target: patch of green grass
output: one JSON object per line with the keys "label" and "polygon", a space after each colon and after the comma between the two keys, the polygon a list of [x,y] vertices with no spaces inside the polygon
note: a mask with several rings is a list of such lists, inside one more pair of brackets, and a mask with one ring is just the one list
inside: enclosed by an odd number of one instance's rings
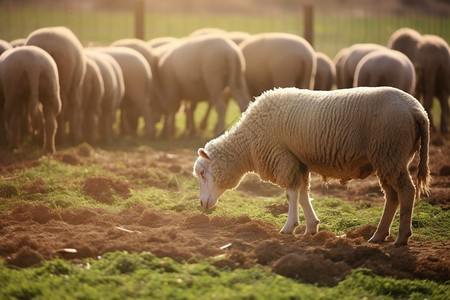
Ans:
{"label": "patch of green grass", "polygon": [[202,261],[178,263],[168,258],[158,258],[150,253],[129,254],[125,252],[106,253],[100,260],[87,259],[75,264],[59,259],[44,262],[38,267],[23,269],[9,268],[4,262],[0,262],[0,298],[5,299],[105,299],[122,299],[127,298],[152,299],[265,299],[358,299],[365,297],[376,299],[407,298],[412,299],[444,299],[450,295],[449,285],[420,280],[397,280],[376,276],[368,270],[355,270],[343,281],[333,288],[307,284],[274,274],[269,269],[255,266],[249,269],[238,269],[218,268],[213,266],[210,261]]}
{"label": "patch of green grass", "polygon": [[[0,182],[0,190],[2,197],[0,204],[0,209],[11,209],[22,202],[43,203],[51,208],[62,209],[71,209],[84,206],[95,207],[103,207],[107,209],[118,209],[131,208],[138,204],[142,204],[160,210],[175,212],[188,211],[194,213],[204,213],[214,216],[239,216],[246,215],[251,218],[264,220],[276,224],[280,229],[287,220],[287,212],[274,215],[268,210],[268,206],[276,204],[283,204],[286,200],[284,194],[277,197],[257,197],[238,190],[229,190],[224,193],[214,209],[208,210],[203,209],[199,203],[198,196],[198,180],[190,174],[169,174],[162,188],[144,186],[131,190],[131,198],[123,199],[119,197],[114,198],[111,205],[102,204],[88,196],[83,189],[83,182],[89,175],[104,175],[114,178],[118,178],[115,174],[103,169],[100,165],[93,164],[88,166],[72,165],[66,164],[49,157],[44,157],[39,160],[40,164],[33,168],[17,170],[17,178],[6,182]],[[334,198],[321,198],[313,200],[312,204],[321,222],[320,230],[327,230],[339,235],[343,234],[352,229],[368,224],[377,225],[382,213],[382,207],[367,206],[348,202]],[[416,209],[413,213],[413,237],[418,238],[420,224],[421,238],[426,240],[443,241],[450,239],[450,211],[433,206],[425,201],[420,201],[420,217],[418,223]],[[48,193],[39,193],[27,194],[22,187],[26,182],[41,179],[49,188]],[[392,224],[391,231],[395,236],[398,232],[399,214],[398,212]],[[301,209],[299,214],[301,226],[306,223]],[[149,176],[157,180],[161,180],[157,174],[149,172]]]}
{"label": "patch of green grass", "polygon": [[349,291],[349,295],[365,295],[365,297],[378,297],[383,296],[382,298],[387,299],[391,298],[398,299],[447,299],[450,295],[450,286],[448,283],[440,284],[435,282],[424,280],[400,280],[388,277],[381,277],[374,275],[369,269],[359,269],[351,271],[353,272],[343,281],[338,284],[337,289],[343,291]]}
{"label": "patch of green grass", "polygon": [[[210,210],[205,210],[200,206],[198,198],[198,186],[197,179],[190,177],[181,184],[179,191],[171,191],[163,190],[152,187],[134,191],[132,197],[126,201],[125,207],[131,207],[135,204],[140,203],[161,210],[174,212],[187,211],[195,213],[204,213],[214,216],[239,216],[246,215],[251,218],[264,220],[276,224],[281,229],[287,219],[287,212],[276,215],[271,214],[266,208],[272,204],[281,204],[286,201],[285,196],[273,197],[255,197],[236,190],[229,190],[224,193],[215,207]],[[377,225],[381,216],[383,208],[374,206],[362,206],[357,203],[351,203],[335,198],[322,198],[313,200],[312,204],[318,217],[321,221],[320,230],[327,230],[339,235],[344,234],[348,231],[369,224]],[[425,201],[420,201],[420,224],[421,238],[425,240],[440,241],[450,240],[450,211],[433,206]],[[414,210],[412,219],[413,229],[413,237],[418,239],[418,226],[416,210]],[[391,231],[395,236],[398,232],[399,214],[398,211],[392,224]],[[305,225],[305,220],[301,209],[299,215],[301,225]]]}

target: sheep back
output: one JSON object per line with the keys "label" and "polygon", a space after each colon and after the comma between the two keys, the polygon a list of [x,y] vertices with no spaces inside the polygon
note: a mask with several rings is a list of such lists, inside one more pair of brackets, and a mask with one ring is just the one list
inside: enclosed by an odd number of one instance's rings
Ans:
{"label": "sheep back", "polygon": [[414,66],[408,57],[400,51],[392,50],[387,48],[387,49],[376,50],[366,55],[358,64],[355,71],[354,86],[369,86],[373,87],[380,86],[389,86],[398,88],[408,93],[413,94],[415,88],[416,78]]}
{"label": "sheep back", "polygon": [[394,50],[397,50],[405,54],[412,61],[414,61],[415,51],[418,44],[421,39],[421,34],[415,30],[410,28],[400,28],[393,33],[389,39],[387,47]]}
{"label": "sheep back", "polygon": [[244,79],[245,65],[245,61],[241,51],[230,39],[223,35],[211,34],[206,35],[192,36],[178,42],[172,47],[160,58],[157,69],[155,73],[156,80],[156,84],[160,90],[160,102],[162,109],[165,113],[177,111],[180,105],[181,99],[187,99],[195,102],[215,98],[217,94],[222,94],[225,87],[230,87],[233,95],[241,106],[246,106],[249,100],[241,101],[237,94],[242,94],[242,90],[246,90]]}
{"label": "sheep back", "polygon": [[334,62],[325,54],[321,52],[317,52],[316,55],[317,60],[317,64],[316,75],[314,85],[314,90],[331,90],[336,81],[336,68]]}
{"label": "sheep back", "polygon": [[[205,148],[212,153],[213,157],[221,157],[223,152],[226,156],[216,160],[229,163],[232,156],[237,159],[236,153],[247,159],[239,164],[246,166],[246,171],[255,171],[264,180],[275,183],[284,188],[292,188],[298,186],[300,173],[314,172],[326,177],[335,178],[345,182],[351,179],[364,178],[375,172],[381,180],[397,180],[400,171],[404,171],[418,147],[420,132],[429,130],[428,119],[424,109],[415,98],[395,88],[383,87],[379,88],[358,88],[328,92],[303,90],[288,88],[268,91],[259,97],[249,107],[237,125],[223,136],[207,144]],[[427,153],[423,155],[426,167],[428,156],[428,136],[424,136],[423,150]]]}
{"label": "sheep back", "polygon": [[239,45],[242,50],[247,65],[246,74],[247,85],[251,96],[259,96],[263,91],[277,87],[283,87],[314,88],[314,81],[316,70],[316,65],[315,52],[311,45],[304,39],[296,35],[283,33],[263,33],[254,35],[248,38]]}

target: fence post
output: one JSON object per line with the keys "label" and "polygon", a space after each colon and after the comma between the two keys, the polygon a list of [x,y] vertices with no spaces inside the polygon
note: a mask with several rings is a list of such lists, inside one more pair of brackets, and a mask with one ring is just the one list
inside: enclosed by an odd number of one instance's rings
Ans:
{"label": "fence post", "polygon": [[136,0],[135,3],[135,36],[136,38],[144,40],[145,17],[145,0]]}
{"label": "fence post", "polygon": [[304,24],[304,37],[313,47],[313,39],[314,35],[313,22],[314,12],[313,5],[308,4],[303,6]]}

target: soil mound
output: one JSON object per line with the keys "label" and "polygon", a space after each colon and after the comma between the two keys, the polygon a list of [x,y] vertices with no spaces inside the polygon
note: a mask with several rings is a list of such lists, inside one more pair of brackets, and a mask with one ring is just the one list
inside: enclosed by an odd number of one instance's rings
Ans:
{"label": "soil mound", "polygon": [[69,211],[59,211],[50,209],[43,205],[22,204],[10,211],[0,212],[0,256],[9,263],[21,267],[33,266],[41,261],[61,257],[67,259],[78,259],[87,257],[100,258],[105,252],[124,250],[130,252],[149,251],[160,257],[169,257],[179,262],[195,259],[204,259],[214,257],[214,265],[219,267],[246,268],[256,264],[267,266],[278,274],[308,282],[332,286],[344,279],[352,268],[371,268],[376,274],[404,278],[420,278],[438,281],[450,280],[450,242],[439,243],[411,240],[408,247],[394,247],[391,241],[384,244],[369,244],[365,242],[375,228],[370,224],[348,232],[345,237],[336,237],[332,232],[322,231],[313,236],[295,235],[283,235],[275,225],[259,220],[253,220],[246,216],[236,217],[225,216],[221,217],[201,214],[161,212],[141,205],[119,212],[110,212],[100,209],[82,208]]}
{"label": "soil mound", "polygon": [[[297,228],[293,235],[282,235],[274,224],[246,217],[214,216],[184,212],[163,212],[141,205],[115,213],[104,209],[81,208],[72,210],[53,210],[41,204],[33,205],[25,202],[8,211],[0,211],[0,257],[9,263],[21,267],[28,267],[59,256],[66,259],[99,258],[106,252],[124,250],[131,252],[149,251],[160,257],[170,257],[177,261],[201,259],[210,259],[216,267],[247,268],[256,264],[263,265],[284,276],[325,285],[335,285],[354,268],[371,268],[377,275],[445,281],[450,280],[450,241],[434,242],[410,240],[408,247],[393,247],[394,237],[389,237],[387,243],[369,245],[367,241],[375,231],[375,226],[370,224],[354,229],[339,237],[328,231],[322,231],[313,236],[303,236],[304,226]],[[196,151],[185,149],[173,149],[165,151],[157,151],[147,147],[138,147],[132,151],[119,151],[112,153],[84,145],[76,149],[63,150],[51,157],[64,163],[76,165],[96,165],[116,176],[90,176],[80,183],[86,194],[99,202],[110,204],[117,201],[117,197],[125,199],[130,197],[131,189],[137,189],[143,186],[153,186],[160,189],[177,190],[192,176],[192,165],[197,156]],[[313,197],[336,197],[368,206],[384,204],[383,196],[376,177],[353,181],[346,186],[331,181],[324,184],[321,178],[313,174],[311,178],[311,192]],[[29,196],[50,193],[52,188],[40,179],[27,181],[18,187],[8,182],[13,179],[26,176],[16,174],[14,170],[34,167],[41,163],[37,158],[10,154],[4,156],[0,151],[0,197],[12,201],[23,193]],[[448,209],[450,203],[449,196],[450,178],[447,167],[450,154],[450,143],[444,140],[445,145],[441,147],[430,145],[431,197],[423,200]],[[261,182],[256,175],[249,174],[242,182],[239,188],[244,195],[262,197],[279,197],[284,191],[273,185]],[[275,216],[287,212],[288,207],[285,203],[267,205],[266,210]],[[416,160],[410,165],[414,170]]]}
{"label": "soil mound", "polygon": [[87,178],[84,183],[83,188],[87,195],[91,197],[100,202],[107,204],[112,204],[113,202],[112,196],[116,195],[126,199],[131,196],[131,192],[128,185],[125,181],[118,179],[111,178],[106,176],[98,176],[94,175]]}

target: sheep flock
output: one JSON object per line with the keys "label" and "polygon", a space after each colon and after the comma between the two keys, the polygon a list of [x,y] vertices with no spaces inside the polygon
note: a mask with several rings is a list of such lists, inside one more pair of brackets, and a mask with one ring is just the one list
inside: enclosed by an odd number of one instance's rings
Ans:
{"label": "sheep flock", "polygon": [[[430,113],[433,96],[438,98],[442,108],[440,132],[448,133],[448,98],[450,87],[449,48],[446,42],[437,36],[423,35],[409,28],[398,29],[385,46],[373,44],[356,44],[341,50],[333,60],[323,53],[315,51],[305,39],[296,35],[283,33],[264,33],[252,35],[244,32],[230,32],[213,28],[200,29],[183,38],[163,37],[145,41],[133,38],[118,40],[107,46],[99,47],[84,46],[68,27],[45,27],[31,32],[28,37],[9,42],[0,39],[0,147],[11,151],[21,147],[20,142],[27,135],[36,143],[40,143],[45,153],[54,153],[59,145],[69,142],[74,145],[84,142],[91,144],[98,142],[111,143],[115,134],[132,135],[137,134],[139,117],[143,117],[145,134],[149,139],[173,137],[176,133],[175,116],[183,108],[186,115],[185,137],[199,135],[193,112],[200,101],[207,101],[208,109],[200,125],[200,129],[206,129],[210,109],[216,109],[218,118],[214,133],[216,137],[226,131],[225,115],[228,99],[234,99],[243,113],[255,98],[269,89],[291,87],[306,89],[325,90],[351,88],[359,86],[392,86],[403,90],[421,100],[430,118],[432,130],[436,131]],[[155,130],[158,122],[163,124],[161,132]],[[42,53],[41,48],[50,55]]]}
{"label": "sheep flock", "polygon": [[[210,109],[216,109],[215,139],[199,150],[194,172],[200,182],[200,202],[206,208],[213,207],[224,190],[236,187],[245,172],[255,172],[263,179],[285,187],[289,205],[288,219],[281,232],[290,234],[298,224],[298,202],[302,206],[307,224],[306,233],[317,233],[319,221],[309,201],[309,172],[346,181],[375,173],[386,196],[385,210],[371,242],[383,241],[388,234],[394,213],[399,203],[401,207],[400,233],[395,244],[406,244],[411,232],[411,211],[416,193],[429,191],[428,146],[430,132],[448,134],[450,79],[450,51],[447,42],[438,36],[421,34],[410,28],[397,29],[385,45],[367,43],[352,45],[343,49],[332,59],[325,54],[317,51],[302,37],[286,33],[261,33],[252,35],[244,32],[230,32],[213,28],[198,30],[183,38],[161,37],[148,41],[132,38],[118,40],[107,46],[85,46],[68,27],[44,27],[31,32],[28,37],[10,42],[0,40],[0,149],[11,151],[21,148],[21,142],[25,136],[42,146],[44,153],[55,153],[61,144],[98,143],[112,143],[116,135],[137,135],[141,116],[144,124],[144,134],[148,139],[171,138],[177,134],[175,117],[183,110],[186,115],[185,137],[193,137],[206,128]],[[229,98],[235,100],[243,114],[241,120],[226,133],[225,115]],[[408,167],[416,151],[421,156],[415,187]],[[198,129],[194,118],[194,111],[199,102],[206,102],[208,108]],[[434,97],[438,99],[441,109],[440,128],[435,127],[431,112]]]}

